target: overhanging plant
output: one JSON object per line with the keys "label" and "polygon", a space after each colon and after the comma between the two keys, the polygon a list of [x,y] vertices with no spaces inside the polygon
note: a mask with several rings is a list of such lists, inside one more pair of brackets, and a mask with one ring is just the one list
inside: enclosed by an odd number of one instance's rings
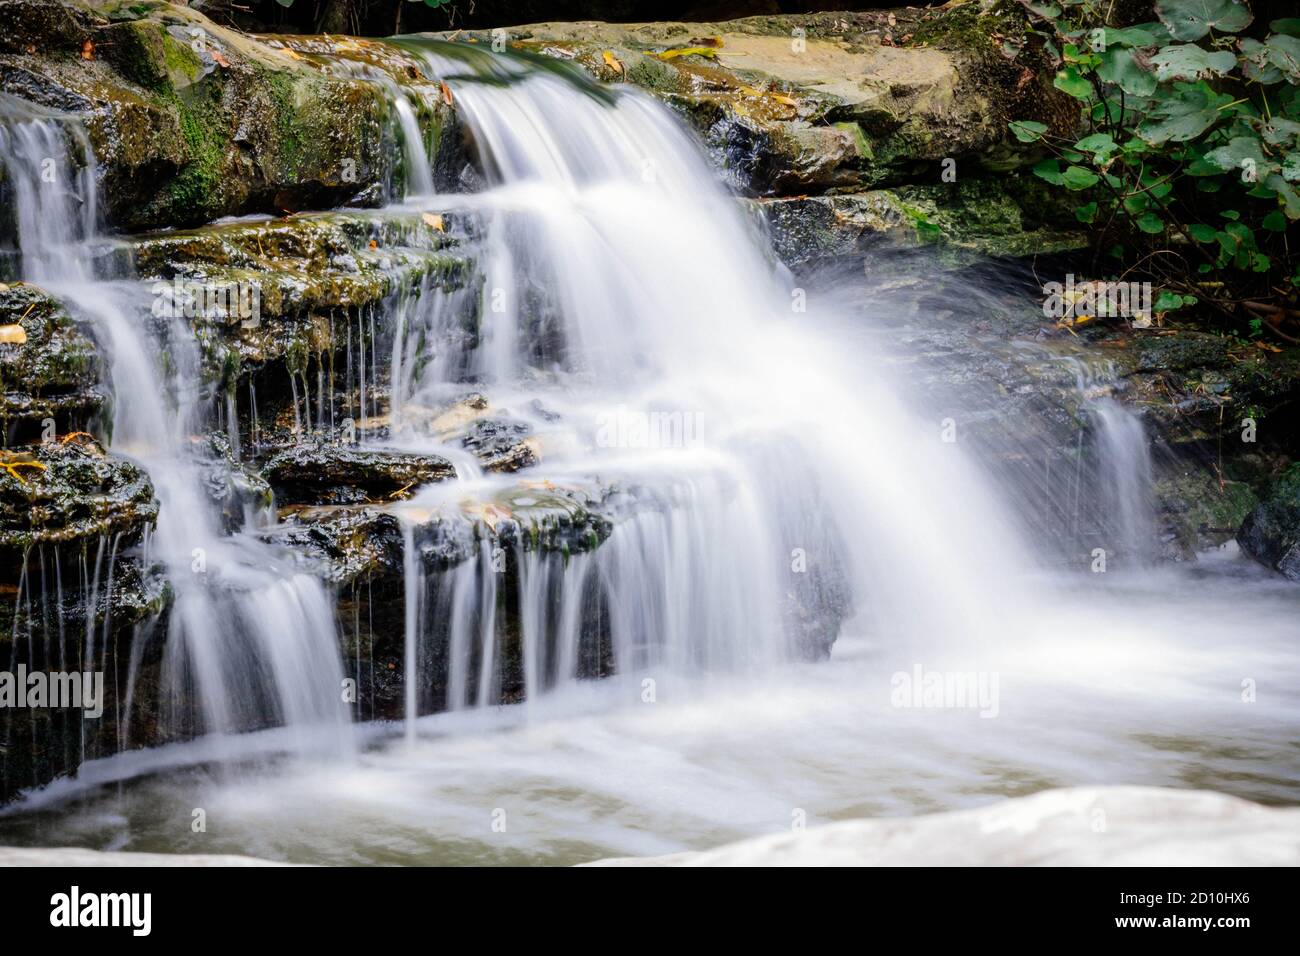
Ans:
{"label": "overhanging plant", "polygon": [[1165,313],[1200,303],[1261,333],[1265,328],[1295,342],[1300,268],[1294,225],[1300,218],[1300,18],[1274,20],[1263,29],[1244,0],[1157,0],[1154,21],[1120,28],[1108,25],[1111,0],[1019,0],[1029,13],[1030,27],[1058,70],[1053,85],[1081,103],[1081,135],[1055,135],[1045,123],[1014,120],[1009,129],[1021,142],[1041,145],[1048,156],[1034,167],[1035,175],[1077,196],[1076,218],[1096,230],[1099,246],[1127,265],[1150,276],[1158,288],[1154,310]]}

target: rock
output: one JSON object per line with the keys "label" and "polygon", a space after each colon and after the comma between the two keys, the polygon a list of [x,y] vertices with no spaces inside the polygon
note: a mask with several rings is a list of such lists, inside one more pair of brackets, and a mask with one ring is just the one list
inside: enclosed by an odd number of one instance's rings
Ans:
{"label": "rock", "polygon": [[454,466],[444,458],[430,455],[332,445],[300,445],[273,457],[263,471],[282,503],[342,504],[363,502],[378,497],[395,497],[421,484],[445,480],[455,476]]}
{"label": "rock", "polygon": [[[1011,4],[993,11],[971,2],[948,11],[918,9],[753,17],[720,23],[545,23],[510,28],[509,41],[518,49],[573,61],[604,81],[636,84],[671,104],[695,127],[737,185],[759,197],[854,192],[887,185],[940,182],[943,161],[954,160],[963,177],[1004,171],[1026,163],[1032,154],[1009,140],[1006,123],[1013,118],[1040,118],[1065,133],[1077,122],[1077,105],[1051,86],[1052,73],[1030,44],[1008,58],[993,35],[1021,36],[1025,29],[1023,15]],[[489,44],[488,31],[457,32],[456,39]]]}
{"label": "rock", "polygon": [[1269,492],[1248,516],[1237,533],[1237,541],[1243,550],[1257,560],[1293,581],[1300,581],[1300,465],[1294,465],[1274,483]]}
{"label": "rock", "polygon": [[105,401],[99,383],[101,369],[96,346],[84,335],[61,305],[35,286],[21,283],[10,286],[0,286],[0,328],[14,330],[14,334],[0,341],[0,424],[5,428],[9,441],[38,441],[47,418],[63,433],[84,430]]}
{"label": "rock", "polygon": [[369,575],[401,578],[404,560],[401,522],[395,513],[372,507],[327,507],[296,509],[291,511],[280,525],[264,535],[268,540],[287,546],[316,563],[323,577],[334,585],[349,584]]}
{"label": "rock", "polygon": [[[1004,800],[987,807],[913,817],[842,821],[798,832],[763,836],[714,849],[659,857],[610,859],[593,864],[611,866],[972,866],[1292,866],[1300,864],[1300,809],[1270,808],[1220,793],[1123,786],[1048,790],[1030,796]],[[1103,813],[1107,829],[1099,835],[1090,822]]]}
{"label": "rock", "polygon": [[[1050,205],[1052,200],[1027,181],[1017,181],[1017,190],[974,178],[954,185],[908,186],[841,195],[767,199],[754,202],[780,259],[794,271],[811,266],[822,267],[837,260],[873,257],[878,268],[887,256],[924,246],[928,252],[921,267],[931,272],[937,264],[953,266],[968,264],[987,257],[1009,257],[1038,255],[1086,248],[1086,234],[1047,224],[1069,220],[1045,215],[1034,216],[1028,210]],[[1014,191],[1029,194],[1019,199],[1009,194]]]}
{"label": "rock", "polygon": [[[0,0],[0,21],[23,19],[24,27],[0,52],[0,85],[7,91],[57,109],[82,113],[101,169],[102,200],[110,224],[129,229],[196,224],[222,216],[381,202],[392,177],[392,142],[385,97],[377,85],[332,76],[295,54],[221,26],[183,5],[115,2],[88,8],[68,0]],[[28,16],[33,6],[46,8],[37,16]]]}
{"label": "rock", "polygon": [[471,423],[463,439],[463,445],[477,456],[485,470],[496,472],[514,472],[537,463],[536,445],[527,438],[533,430],[527,423],[505,418],[480,418]]}
{"label": "rock", "polygon": [[[397,290],[418,289],[423,279],[435,288],[459,288],[467,279],[470,265],[440,219],[437,229],[425,218],[412,214],[323,213],[261,221],[220,224],[189,231],[175,231],[142,236],[131,241],[131,253],[141,278],[152,283],[159,305],[186,315],[207,318],[218,341],[229,343],[242,364],[260,365],[286,357],[294,348],[313,354],[329,349],[343,350],[344,341],[332,342],[329,328],[321,326],[327,315],[374,305]],[[241,308],[227,308],[220,314],[204,315],[204,298],[212,290],[237,292]]]}
{"label": "rock", "polygon": [[138,540],[144,529],[156,520],[158,506],[149,477],[134,464],[75,441],[45,443],[0,453],[0,552],[8,556],[2,564],[7,567],[13,564],[13,558],[34,545],[67,543],[103,537],[119,537],[122,547]]}
{"label": "rock", "polygon": [[1217,547],[1234,538],[1239,527],[1257,504],[1256,494],[1249,483],[1242,481],[1220,480],[1200,463],[1179,461],[1171,466],[1167,464],[1155,478],[1154,489],[1159,521],[1169,540],[1165,556],[1177,560],[1194,559],[1197,552]]}

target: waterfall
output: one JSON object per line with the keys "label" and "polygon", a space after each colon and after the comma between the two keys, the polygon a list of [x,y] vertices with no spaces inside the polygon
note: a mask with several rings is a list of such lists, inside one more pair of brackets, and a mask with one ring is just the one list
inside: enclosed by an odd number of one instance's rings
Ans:
{"label": "waterfall", "polygon": [[[430,570],[410,555],[421,547],[418,533],[407,530],[407,674],[427,683],[436,648],[446,647],[447,708],[529,698],[558,685],[613,670],[658,675],[755,670],[800,656],[823,656],[848,616],[884,641],[939,631],[979,644],[1025,624],[1006,609],[1025,605],[1008,580],[1031,562],[993,494],[960,451],[944,443],[941,423],[919,420],[902,404],[881,367],[852,365],[802,306],[803,292],[772,273],[758,237],[677,120],[652,99],[502,56],[404,37],[400,46],[424,60],[424,74],[445,77],[488,182],[481,194],[439,198],[437,209],[461,208],[477,222],[474,248],[480,285],[475,334],[465,335],[460,307],[434,295],[403,311],[394,344],[394,414],[407,444],[420,440],[412,409],[436,409],[472,386],[492,412],[527,424],[542,450],[531,477],[604,496],[613,522],[607,540],[589,553],[552,553],[528,543],[532,518],[524,510],[505,578],[486,563],[490,539],[454,569]],[[464,483],[455,493],[491,503],[518,485],[513,476],[485,475]],[[517,661],[501,657],[507,624],[494,610],[501,601],[517,611]],[[445,488],[423,490],[411,504],[413,514],[448,508]],[[406,696],[407,726],[428,703],[413,689]]]}
{"label": "waterfall", "polygon": [[[142,464],[152,479],[161,508],[147,555],[164,563],[173,593],[164,654],[164,710],[171,733],[227,734],[272,724],[288,725],[300,749],[321,748],[336,752],[349,746],[348,714],[341,703],[342,673],[331,604],[322,584],[281,553],[246,534],[224,535],[203,489],[200,459],[189,437],[216,425],[214,394],[203,386],[199,347],[185,319],[163,315],[160,330],[150,317],[159,315],[157,299],[139,282],[96,280],[91,253],[97,212],[89,140],[72,119],[7,108],[0,129],[0,161],[15,200],[23,279],[42,285],[84,323],[106,354],[113,395],[112,451]],[[87,633],[88,652],[93,652],[93,634]],[[167,372],[158,357],[167,356]]]}
{"label": "waterfall", "polygon": [[1115,541],[1112,548],[1132,563],[1147,564],[1153,559],[1156,540],[1152,464],[1148,438],[1142,422],[1133,412],[1111,398],[1097,400],[1092,407],[1092,414],[1095,421],[1106,534]]}

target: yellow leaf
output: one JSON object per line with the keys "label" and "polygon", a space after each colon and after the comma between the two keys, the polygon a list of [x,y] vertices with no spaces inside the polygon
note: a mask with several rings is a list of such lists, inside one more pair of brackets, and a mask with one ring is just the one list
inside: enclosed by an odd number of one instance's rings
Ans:
{"label": "yellow leaf", "polygon": [[444,220],[441,214],[424,213],[422,216],[423,221],[437,231],[441,232],[445,232]]}
{"label": "yellow leaf", "polygon": [[0,325],[0,344],[24,344],[27,340],[27,335],[25,329],[19,324]]}
{"label": "yellow leaf", "polygon": [[623,65],[611,51],[607,50],[602,53],[604,64],[621,76],[625,73]]}
{"label": "yellow leaf", "polygon": [[693,55],[710,58],[716,58],[716,49],[712,47],[695,46],[675,48],[651,54],[664,61],[684,56]]}

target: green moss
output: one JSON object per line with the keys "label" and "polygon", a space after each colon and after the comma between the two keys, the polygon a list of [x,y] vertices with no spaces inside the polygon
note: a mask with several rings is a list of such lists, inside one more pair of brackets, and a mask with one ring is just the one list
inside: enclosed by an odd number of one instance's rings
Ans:
{"label": "green moss", "polygon": [[189,47],[177,41],[166,32],[162,30],[162,47],[163,57],[167,72],[173,86],[186,86],[196,81],[203,72],[203,64],[197,54]]}

